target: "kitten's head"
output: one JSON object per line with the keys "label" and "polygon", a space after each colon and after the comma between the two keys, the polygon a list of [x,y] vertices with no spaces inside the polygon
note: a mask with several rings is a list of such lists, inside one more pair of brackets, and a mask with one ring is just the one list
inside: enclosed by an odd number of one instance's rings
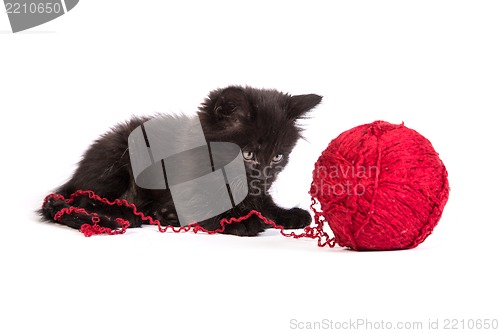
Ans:
{"label": "kitten's head", "polygon": [[247,87],[232,86],[211,92],[200,108],[199,116],[207,141],[223,141],[236,143],[240,146],[242,151],[251,192],[267,192],[277,175],[288,162],[288,157],[301,135],[301,128],[296,124],[297,120],[305,117],[307,113],[321,102],[322,97],[314,94],[292,96],[275,90],[259,89]]}

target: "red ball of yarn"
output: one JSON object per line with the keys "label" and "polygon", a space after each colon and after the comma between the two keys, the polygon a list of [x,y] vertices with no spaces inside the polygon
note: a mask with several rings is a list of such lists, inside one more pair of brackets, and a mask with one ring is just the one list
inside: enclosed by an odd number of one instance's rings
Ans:
{"label": "red ball of yarn", "polygon": [[417,132],[402,125],[396,125],[381,121],[356,127],[341,134],[329,144],[316,163],[310,193],[314,201],[320,202],[321,212],[315,211],[316,222],[326,220],[334,233],[336,244],[358,250],[390,250],[414,248],[426,239],[438,222],[448,198],[449,190],[446,168],[429,141]]}

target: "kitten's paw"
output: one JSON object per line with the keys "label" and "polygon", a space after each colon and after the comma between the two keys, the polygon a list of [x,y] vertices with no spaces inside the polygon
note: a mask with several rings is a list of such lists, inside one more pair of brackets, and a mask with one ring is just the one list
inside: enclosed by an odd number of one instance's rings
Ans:
{"label": "kitten's paw", "polygon": [[225,229],[223,233],[228,234],[240,236],[257,236],[258,234],[266,229],[266,225],[256,216],[252,216],[247,220],[243,221],[225,225]]}
{"label": "kitten's paw", "polygon": [[51,197],[53,196],[48,196],[45,200],[45,201],[42,207],[39,211],[39,213],[49,221],[53,221],[56,214],[58,212],[64,208],[68,208],[71,206],[59,198]]}
{"label": "kitten's paw", "polygon": [[300,229],[305,227],[311,224],[312,218],[309,212],[303,209],[299,208],[293,208],[286,211],[278,217],[277,223],[282,226],[286,229]]}
{"label": "kitten's paw", "polygon": [[176,212],[174,209],[162,208],[154,213],[154,217],[159,220],[161,225],[164,226],[170,225],[173,226],[180,226],[180,223]]}

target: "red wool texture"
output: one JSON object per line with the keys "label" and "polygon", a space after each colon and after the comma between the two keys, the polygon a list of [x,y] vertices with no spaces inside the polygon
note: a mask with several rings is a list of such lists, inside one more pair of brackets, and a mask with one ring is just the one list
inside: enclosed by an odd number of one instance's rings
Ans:
{"label": "red wool texture", "polygon": [[331,142],[316,162],[310,192],[313,199],[321,204],[321,211],[314,211],[316,222],[327,222],[335,235],[335,241],[338,245],[357,250],[390,250],[414,248],[429,236],[440,219],[449,194],[449,187],[446,168],[429,141],[417,132],[402,125],[396,125],[381,121],[371,123],[356,127],[341,134]]}

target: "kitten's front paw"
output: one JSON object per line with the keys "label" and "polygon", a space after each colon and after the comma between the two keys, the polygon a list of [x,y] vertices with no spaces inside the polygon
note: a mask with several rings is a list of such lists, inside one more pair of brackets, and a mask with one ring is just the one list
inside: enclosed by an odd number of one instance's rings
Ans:
{"label": "kitten's front paw", "polygon": [[228,234],[240,236],[257,236],[260,232],[264,231],[266,226],[259,218],[255,216],[251,216],[250,218],[244,221],[232,223],[233,224],[226,224],[225,227],[224,234]]}
{"label": "kitten's front paw", "polygon": [[298,208],[291,208],[293,209],[287,210],[280,215],[277,220],[278,224],[283,226],[286,229],[298,229],[303,228],[311,224],[312,219],[310,213],[304,209]]}
{"label": "kitten's front paw", "polygon": [[159,220],[161,225],[164,226],[170,225],[173,226],[180,226],[180,223],[176,212],[175,209],[170,208],[162,208],[154,213],[154,217],[158,220]]}

